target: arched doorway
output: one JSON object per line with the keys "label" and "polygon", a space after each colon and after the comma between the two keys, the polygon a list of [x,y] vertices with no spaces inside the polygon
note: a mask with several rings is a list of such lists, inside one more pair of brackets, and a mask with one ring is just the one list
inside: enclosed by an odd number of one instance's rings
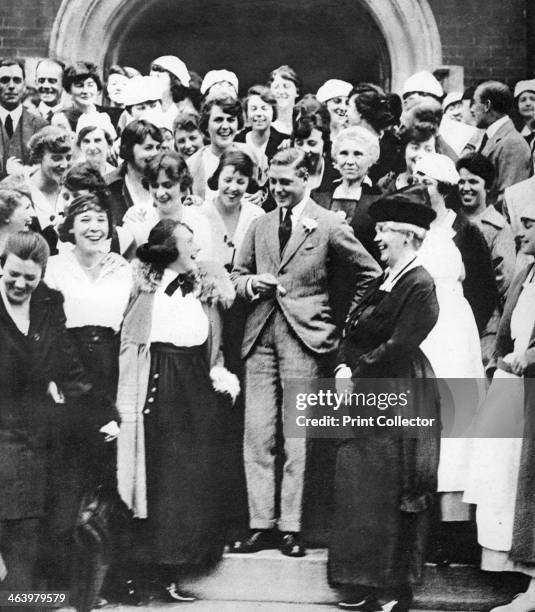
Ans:
{"label": "arched doorway", "polygon": [[272,68],[281,63],[290,63],[303,73],[309,91],[327,78],[335,77],[353,80],[369,79],[399,91],[405,78],[417,70],[437,68],[442,62],[439,32],[427,0],[339,0],[335,6],[327,0],[293,0],[291,4],[280,0],[179,0],[63,0],[56,18],[50,39],[50,54],[68,62],[83,58],[92,60],[103,66],[113,61],[145,62],[162,53],[175,53],[200,73],[211,67],[235,68],[245,86],[262,78]]}

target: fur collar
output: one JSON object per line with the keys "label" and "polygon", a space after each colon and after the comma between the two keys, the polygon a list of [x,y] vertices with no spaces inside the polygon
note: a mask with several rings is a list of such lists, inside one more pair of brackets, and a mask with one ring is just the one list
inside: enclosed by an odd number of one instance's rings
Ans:
{"label": "fur collar", "polygon": [[[195,293],[200,301],[210,306],[215,305],[219,305],[225,309],[231,306],[235,298],[235,291],[227,271],[221,265],[216,262],[198,262],[198,273],[197,275],[198,285]],[[154,293],[161,284],[162,273],[156,271],[148,265],[143,263],[136,259],[132,262],[133,282],[133,289],[134,293],[142,292],[147,293]]]}

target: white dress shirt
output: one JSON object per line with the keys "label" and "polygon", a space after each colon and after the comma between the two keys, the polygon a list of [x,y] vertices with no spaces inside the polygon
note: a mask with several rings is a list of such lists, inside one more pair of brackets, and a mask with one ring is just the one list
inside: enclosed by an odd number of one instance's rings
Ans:
{"label": "white dress shirt", "polygon": [[13,124],[13,133],[15,132],[18,126],[19,121],[20,121],[22,116],[23,108],[22,104],[19,104],[13,111],[9,111],[0,105],[0,120],[5,127],[5,122],[8,115],[11,115],[12,120]]}

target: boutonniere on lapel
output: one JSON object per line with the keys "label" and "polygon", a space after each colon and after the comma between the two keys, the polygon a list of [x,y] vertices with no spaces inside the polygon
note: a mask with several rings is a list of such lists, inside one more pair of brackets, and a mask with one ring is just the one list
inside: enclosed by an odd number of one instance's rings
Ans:
{"label": "boutonniere on lapel", "polygon": [[309,233],[311,232],[318,227],[318,223],[315,219],[309,218],[303,218],[302,220],[302,224],[306,232]]}

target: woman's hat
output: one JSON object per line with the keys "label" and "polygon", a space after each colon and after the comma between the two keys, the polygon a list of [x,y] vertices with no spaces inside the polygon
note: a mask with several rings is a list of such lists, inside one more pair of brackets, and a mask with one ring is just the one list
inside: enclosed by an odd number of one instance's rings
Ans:
{"label": "woman's hat", "polygon": [[83,113],[78,120],[76,130],[76,134],[78,135],[82,129],[87,127],[100,128],[109,135],[112,140],[117,139],[117,134],[109,116],[107,113],[91,112],[89,113]]}
{"label": "woman's hat", "polygon": [[457,185],[460,179],[459,174],[452,160],[447,156],[436,153],[429,153],[424,155],[415,164],[413,172],[415,174],[420,173],[428,176],[440,182],[452,185]]}
{"label": "woman's hat", "polygon": [[373,202],[369,210],[371,216],[377,222],[392,221],[428,230],[432,221],[436,218],[436,212],[432,209],[427,189],[422,185],[414,185],[398,191]]}
{"label": "woman's hat", "polygon": [[162,56],[152,61],[152,65],[156,65],[176,76],[184,87],[189,87],[190,80],[190,76],[185,63],[176,56],[166,55],[167,56]]}
{"label": "woman's hat", "polygon": [[338,97],[347,97],[353,88],[351,84],[345,81],[337,79],[330,79],[323,84],[317,91],[316,98],[320,103],[324,103],[333,98]]}
{"label": "woman's hat", "polygon": [[515,86],[514,93],[514,98],[516,98],[523,93],[528,91],[535,92],[535,78],[530,80],[522,80],[517,82]]}
{"label": "woman's hat", "polygon": [[445,112],[450,105],[456,104],[462,101],[463,97],[463,92],[455,91],[456,92],[451,92],[446,95],[443,101],[442,107]]}
{"label": "woman's hat", "polygon": [[416,93],[417,92],[431,95],[439,99],[441,99],[444,93],[442,86],[438,80],[429,71],[421,71],[410,76],[403,85],[402,96],[404,98],[412,93]]}
{"label": "woman's hat", "polygon": [[206,73],[202,82],[200,90],[203,95],[207,93],[211,87],[217,83],[227,81],[234,87],[237,96],[239,85],[238,79],[235,73],[224,69],[219,70],[212,70]]}
{"label": "woman's hat", "polygon": [[123,90],[122,97],[122,102],[126,107],[149,101],[162,100],[162,87],[160,81],[157,77],[145,76],[135,76],[127,81]]}

